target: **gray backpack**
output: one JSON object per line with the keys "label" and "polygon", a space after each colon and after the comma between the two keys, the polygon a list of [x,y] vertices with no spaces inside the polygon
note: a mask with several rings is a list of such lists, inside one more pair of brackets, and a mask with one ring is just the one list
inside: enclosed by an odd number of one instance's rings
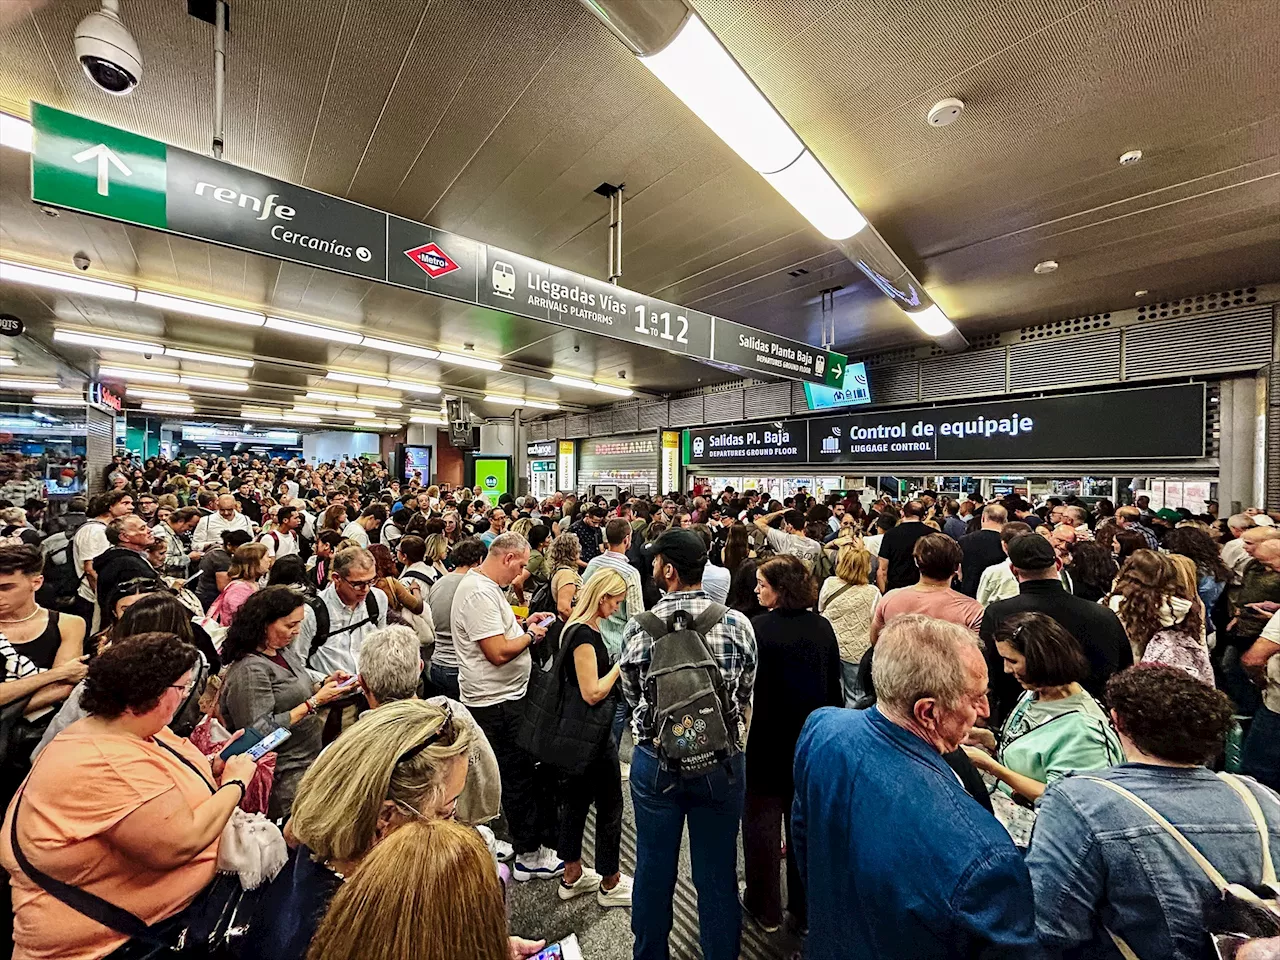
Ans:
{"label": "gray backpack", "polygon": [[663,766],[684,777],[699,777],[738,752],[737,739],[730,730],[727,718],[732,715],[723,675],[704,638],[727,614],[727,607],[713,602],[698,617],[685,610],[676,610],[666,622],[648,611],[635,616],[644,630],[654,639],[644,691],[651,725],[655,730],[653,742]]}

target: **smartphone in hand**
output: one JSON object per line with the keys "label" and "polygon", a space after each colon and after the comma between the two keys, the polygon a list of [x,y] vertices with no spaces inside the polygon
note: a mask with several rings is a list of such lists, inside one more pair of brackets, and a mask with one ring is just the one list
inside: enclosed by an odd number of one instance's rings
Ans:
{"label": "smartphone in hand", "polygon": [[278,727],[246,751],[247,755],[256,761],[260,759],[268,753],[273,751],[293,735],[290,731],[283,727]]}
{"label": "smartphone in hand", "polygon": [[582,960],[582,953],[575,933],[571,933],[566,937],[558,942],[549,945],[531,959],[533,960]]}

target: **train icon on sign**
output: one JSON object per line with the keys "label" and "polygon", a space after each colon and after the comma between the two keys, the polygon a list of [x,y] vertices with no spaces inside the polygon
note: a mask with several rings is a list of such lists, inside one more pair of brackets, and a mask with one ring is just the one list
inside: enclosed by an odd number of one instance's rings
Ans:
{"label": "train icon on sign", "polygon": [[495,295],[514,300],[514,295],[516,287],[516,277],[514,267],[506,262],[496,261],[493,266],[491,273],[492,290]]}
{"label": "train icon on sign", "polygon": [[700,458],[703,456],[705,447],[704,444],[704,439],[701,437],[694,437],[692,445],[693,449],[693,457]]}

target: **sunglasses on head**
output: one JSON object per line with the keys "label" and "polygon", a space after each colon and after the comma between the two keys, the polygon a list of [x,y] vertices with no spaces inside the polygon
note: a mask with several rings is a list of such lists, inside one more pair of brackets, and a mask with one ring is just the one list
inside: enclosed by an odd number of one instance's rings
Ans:
{"label": "sunglasses on head", "polygon": [[396,765],[409,761],[431,746],[447,737],[449,742],[453,742],[454,736],[453,717],[451,707],[446,706],[444,718],[439,727],[421,743],[414,746],[403,752],[396,761]]}

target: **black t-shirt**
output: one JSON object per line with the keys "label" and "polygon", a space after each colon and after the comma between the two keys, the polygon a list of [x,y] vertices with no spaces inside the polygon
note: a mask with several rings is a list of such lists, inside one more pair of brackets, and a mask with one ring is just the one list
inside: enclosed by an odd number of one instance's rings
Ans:
{"label": "black t-shirt", "polygon": [[886,590],[912,585],[919,581],[919,573],[914,561],[913,552],[916,542],[923,537],[936,531],[921,522],[912,520],[900,523],[885,534],[882,540],[878,554],[879,558],[888,562]]}
{"label": "black t-shirt", "polygon": [[602,677],[612,668],[611,660],[600,633],[585,623],[579,623],[570,630],[561,631],[562,643],[566,634],[569,647],[564,663],[566,678],[575,691],[578,686],[574,654],[577,648],[585,644],[590,644],[596,651],[598,676]]}
{"label": "black t-shirt", "polygon": [[960,592],[975,598],[982,574],[989,567],[1003,562],[1006,556],[1003,548],[1000,534],[993,530],[980,530],[960,538],[959,542],[963,555],[961,573]]}

